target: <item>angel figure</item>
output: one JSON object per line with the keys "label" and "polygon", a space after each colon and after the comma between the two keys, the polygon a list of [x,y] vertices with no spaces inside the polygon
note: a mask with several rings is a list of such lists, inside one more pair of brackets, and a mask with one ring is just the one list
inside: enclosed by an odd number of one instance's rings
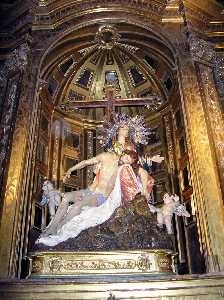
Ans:
{"label": "angel figure", "polygon": [[168,234],[172,234],[173,233],[172,226],[172,218],[173,214],[175,214],[179,216],[190,217],[189,213],[186,209],[184,205],[180,204],[179,198],[180,197],[175,194],[176,195],[170,195],[166,192],[163,197],[164,205],[160,208],[155,208],[155,212],[157,213],[157,225],[162,228],[165,224]]}
{"label": "angel figure", "polygon": [[42,199],[40,203],[41,207],[42,206],[48,205],[50,216],[51,221],[54,217],[56,212],[56,208],[60,205],[62,195],[60,191],[55,189],[53,186],[53,185],[49,180],[45,180],[42,187],[43,192]]}

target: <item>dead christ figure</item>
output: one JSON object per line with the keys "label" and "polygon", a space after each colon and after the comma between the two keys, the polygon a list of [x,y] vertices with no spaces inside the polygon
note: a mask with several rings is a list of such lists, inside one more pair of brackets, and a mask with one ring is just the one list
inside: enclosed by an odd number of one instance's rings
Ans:
{"label": "dead christ figure", "polygon": [[[63,198],[54,218],[38,240],[37,242],[47,244],[45,245],[53,246],[72,237],[76,237],[82,230],[101,224],[110,218],[114,211],[124,202],[133,200],[137,193],[141,193],[148,199],[154,182],[151,176],[142,168],[138,167],[135,175],[131,166],[136,160],[133,155],[134,150],[125,150],[126,146],[126,142],[130,129],[130,123],[126,120],[119,125],[116,143],[116,149],[114,145],[113,151],[104,152],[90,159],[81,162],[69,169],[66,174],[64,179],[68,178],[72,171],[78,170],[91,165],[96,165],[96,176],[93,182],[87,189],[83,190],[66,193]],[[156,156],[151,159],[161,163],[163,158]],[[140,133],[138,131],[138,139]],[[72,206],[68,204],[73,203]]]}

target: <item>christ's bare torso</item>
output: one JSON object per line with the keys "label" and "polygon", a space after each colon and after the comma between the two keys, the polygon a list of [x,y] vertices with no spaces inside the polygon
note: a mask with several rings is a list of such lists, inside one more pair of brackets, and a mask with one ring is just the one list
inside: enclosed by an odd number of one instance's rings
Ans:
{"label": "christ's bare torso", "polygon": [[115,153],[109,152],[104,152],[104,153],[98,155],[96,158],[100,165],[96,175],[96,177],[94,181],[90,186],[90,190],[101,193],[107,198],[112,191],[114,187],[117,174],[118,170],[118,157]]}

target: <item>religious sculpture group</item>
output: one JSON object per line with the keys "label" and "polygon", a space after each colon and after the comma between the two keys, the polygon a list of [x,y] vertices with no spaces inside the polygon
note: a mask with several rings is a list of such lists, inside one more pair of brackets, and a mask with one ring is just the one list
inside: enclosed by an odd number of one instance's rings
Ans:
{"label": "religious sculpture group", "polygon": [[[36,243],[48,246],[55,246],[71,238],[76,238],[82,231],[99,225],[109,220],[116,210],[120,207],[124,207],[133,202],[138,194],[144,196],[148,204],[148,210],[152,213],[156,213],[158,226],[162,227],[165,224],[168,234],[172,234],[172,217],[174,213],[181,216],[190,217],[184,206],[180,204],[178,196],[165,193],[163,198],[164,204],[162,208],[157,208],[150,203],[152,188],[153,190],[154,181],[150,174],[144,169],[141,163],[144,159],[140,158],[137,152],[137,147],[139,144],[146,145],[149,137],[149,131],[145,126],[144,121],[142,117],[136,116],[131,118],[124,114],[113,115],[112,119],[104,130],[104,135],[101,136],[101,141],[104,145],[105,151],[95,157],[81,162],[69,169],[64,177],[64,181],[69,178],[72,172],[92,165],[94,168],[95,177],[91,185],[86,189],[62,194],[53,188],[52,184],[47,180],[42,187],[44,192],[43,196],[42,205],[48,204],[51,220],[48,226],[42,233]],[[148,163],[154,162],[160,163],[165,159],[159,155],[146,158]]]}

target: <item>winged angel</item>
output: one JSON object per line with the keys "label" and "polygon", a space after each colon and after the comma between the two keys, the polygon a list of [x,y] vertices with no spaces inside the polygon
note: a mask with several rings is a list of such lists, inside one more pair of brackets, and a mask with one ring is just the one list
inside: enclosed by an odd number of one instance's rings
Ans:
{"label": "winged angel", "polygon": [[190,217],[190,213],[186,210],[185,206],[181,204],[179,200],[179,196],[175,195],[169,195],[169,193],[165,193],[163,197],[164,205],[160,208],[154,208],[154,210],[157,214],[157,222],[159,227],[163,227],[165,224],[168,234],[172,234],[173,233],[172,226],[172,220],[173,214],[175,214],[179,216]]}

